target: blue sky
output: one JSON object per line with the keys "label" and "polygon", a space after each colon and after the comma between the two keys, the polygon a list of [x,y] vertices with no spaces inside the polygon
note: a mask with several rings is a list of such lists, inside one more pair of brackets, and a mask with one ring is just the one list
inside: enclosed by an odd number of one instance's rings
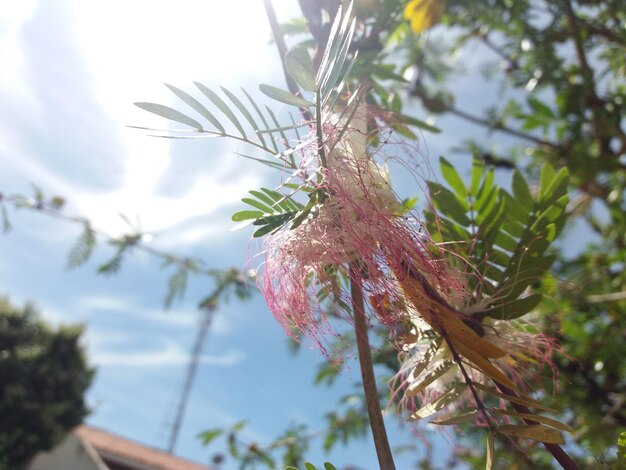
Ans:
{"label": "blue sky", "polygon": [[[163,81],[190,90],[192,81],[252,90],[261,82],[283,86],[276,51],[268,44],[269,32],[260,1],[214,2],[183,0],[175,3],[143,0],[98,2],[71,0],[21,0],[3,8],[0,27],[0,192],[29,194],[33,182],[49,195],[58,194],[68,199],[68,212],[89,217],[97,227],[117,235],[126,227],[118,213],[140,218],[142,229],[153,234],[152,246],[175,254],[200,256],[210,267],[244,267],[251,256],[250,231],[231,232],[230,214],[240,209],[239,199],[272,176],[267,171],[232,154],[243,147],[217,140],[176,142],[152,138],[126,125],[164,126],[163,121],[132,106],[135,101],[170,103],[172,98]],[[205,279],[194,279],[184,300],[165,313],[163,306],[167,274],[159,269],[159,262],[142,253],[132,254],[119,275],[108,278],[94,275],[94,268],[112,253],[101,247],[87,266],[78,270],[65,270],[67,253],[81,229],[34,213],[10,213],[15,230],[0,239],[0,291],[19,303],[32,299],[52,323],[83,322],[87,326],[85,342],[91,362],[99,369],[88,397],[93,411],[87,422],[154,446],[165,446],[197,324],[196,304],[211,288]],[[290,424],[306,421],[313,431],[323,426],[322,415],[334,407],[339,397],[351,391],[359,373],[355,363],[333,389],[313,386],[313,375],[322,358],[318,351],[304,348],[295,358],[288,353],[285,336],[257,294],[251,302],[221,304],[205,348],[176,453],[204,463],[217,447],[205,450],[194,436],[202,430],[250,420],[244,438],[264,444]],[[434,167],[438,155],[458,141],[479,134],[478,128],[443,119],[441,136],[426,136],[422,148]],[[374,451],[368,439],[332,457],[337,464],[351,463],[374,469]],[[482,85],[476,79],[457,82],[461,108],[485,107],[474,91]],[[391,419],[391,444],[422,443]],[[297,14],[296,1],[276,0],[276,8],[281,20]],[[399,468],[406,468],[416,455],[399,458]],[[310,459],[320,463],[324,455],[314,449]],[[466,60],[471,64],[480,52],[470,50]],[[416,192],[398,177],[407,195]]]}

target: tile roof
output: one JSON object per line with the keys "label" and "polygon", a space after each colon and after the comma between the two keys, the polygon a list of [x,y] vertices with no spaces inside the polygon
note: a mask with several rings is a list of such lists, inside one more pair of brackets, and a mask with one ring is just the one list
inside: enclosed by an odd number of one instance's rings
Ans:
{"label": "tile roof", "polygon": [[136,468],[160,470],[211,470],[211,468],[170,454],[164,451],[135,442],[101,429],[86,425],[82,425],[75,429],[75,433],[79,438],[88,443],[106,460],[112,456],[116,460],[122,460],[129,464],[135,464]]}

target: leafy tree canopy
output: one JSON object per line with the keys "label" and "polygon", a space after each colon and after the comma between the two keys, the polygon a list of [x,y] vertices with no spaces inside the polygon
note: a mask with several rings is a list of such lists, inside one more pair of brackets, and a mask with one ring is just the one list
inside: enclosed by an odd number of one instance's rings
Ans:
{"label": "leafy tree canopy", "polygon": [[27,304],[21,308],[12,305],[7,298],[0,298],[0,398],[0,468],[22,469],[37,452],[49,450],[59,443],[70,430],[82,422],[89,411],[84,400],[84,394],[92,380],[95,371],[88,366],[80,340],[84,327],[75,325],[53,328],[40,319],[40,315],[33,305]]}

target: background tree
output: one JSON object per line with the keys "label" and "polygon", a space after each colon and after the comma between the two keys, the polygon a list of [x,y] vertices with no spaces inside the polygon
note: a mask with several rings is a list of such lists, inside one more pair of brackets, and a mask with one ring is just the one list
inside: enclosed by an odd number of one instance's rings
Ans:
{"label": "background tree", "polygon": [[22,469],[37,452],[49,450],[61,441],[69,431],[82,422],[89,412],[84,400],[84,395],[92,380],[95,371],[88,366],[80,340],[84,327],[75,325],[53,328],[39,319],[39,314],[33,305],[27,304],[22,308],[14,307],[7,298],[0,298],[0,398],[0,468]]}

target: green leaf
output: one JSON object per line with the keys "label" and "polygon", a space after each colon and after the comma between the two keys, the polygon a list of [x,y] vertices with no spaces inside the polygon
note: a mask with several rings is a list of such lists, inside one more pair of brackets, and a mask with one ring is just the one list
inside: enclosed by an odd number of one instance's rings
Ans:
{"label": "green leaf", "polygon": [[240,453],[238,442],[236,438],[236,434],[232,432],[228,435],[227,441],[229,453],[236,459],[238,459],[241,454]]}
{"label": "green leaf", "polygon": [[513,252],[517,249],[518,244],[517,241],[505,233],[501,231],[496,236],[494,240],[494,244],[508,251]]}
{"label": "green leaf", "polygon": [[205,446],[209,444],[218,437],[222,435],[225,432],[221,429],[214,429],[212,430],[205,431],[197,435],[197,437],[201,440],[203,445],[205,445]]}
{"label": "green leaf", "polygon": [[496,264],[503,267],[508,267],[510,260],[511,256],[501,251],[494,247],[490,247],[492,248],[485,254],[486,261]]}
{"label": "green leaf", "polygon": [[[355,52],[354,56],[348,63],[345,68],[339,68],[338,66],[329,78],[328,85],[325,89],[326,82],[321,82],[321,93],[318,100],[316,95],[316,106],[325,107],[329,109],[335,109],[337,103],[340,97],[341,92],[346,85],[348,77],[357,60],[358,52]],[[351,96],[346,103],[345,109],[351,109],[351,105],[360,95],[361,90],[357,85],[353,91]],[[348,42],[346,45],[346,55],[350,45]],[[334,96],[332,101],[329,99]],[[330,84],[334,84],[331,88]]]}
{"label": "green leaf", "polygon": [[471,178],[469,194],[476,197],[479,187],[484,171],[484,163],[482,159],[476,156],[472,159]]}
{"label": "green leaf", "polygon": [[68,268],[75,268],[85,263],[90,257],[97,242],[95,235],[88,222],[85,222],[83,232],[75,244],[70,251],[67,264]]}
{"label": "green leaf", "polygon": [[337,470],[335,466],[332,463],[328,462],[324,462],[324,469],[327,470]]}
{"label": "green leaf", "polygon": [[257,208],[267,214],[273,214],[278,211],[254,199],[248,198],[243,198],[242,201],[243,202]]}
{"label": "green leaf", "polygon": [[[338,13],[333,24],[320,66],[316,78],[317,88],[320,99],[319,104],[323,107],[330,97],[333,90],[339,81],[351,45],[356,23],[356,18],[350,18],[352,4],[349,5],[345,12]],[[350,68],[356,58],[356,53],[353,60],[348,68]],[[330,109],[334,108],[331,104]]]}
{"label": "green leaf", "polygon": [[480,211],[490,199],[495,189],[493,185],[494,175],[493,169],[490,169],[485,175],[479,190],[476,194],[476,198],[475,207]]}
{"label": "green leaf", "polygon": [[280,228],[295,216],[297,212],[293,211],[295,212],[270,216],[255,220],[252,224],[257,226],[261,225],[263,226],[253,233],[253,237],[257,238]]}
{"label": "green leaf", "polygon": [[531,218],[529,211],[532,211],[521,204],[520,204],[518,200],[512,196],[506,191],[500,187],[499,196],[504,199],[506,203],[507,213],[507,219],[511,218],[518,221],[523,224],[527,224]]}
{"label": "green leaf", "polygon": [[404,114],[399,114],[398,117],[401,121],[405,123],[430,132],[438,134],[442,131],[438,128],[429,124],[424,121],[418,119]]}
{"label": "green leaf", "polygon": [[[482,237],[485,243],[490,234],[494,235],[500,232],[502,220],[505,218],[505,209],[506,205],[504,200],[499,200],[494,196],[491,202],[483,207],[484,211],[480,209],[476,219],[479,226],[479,230],[477,235],[479,239]],[[492,193],[496,192],[494,187]],[[489,240],[490,244],[493,240]]]}
{"label": "green leaf", "polygon": [[471,222],[466,213],[467,207],[464,207],[462,202],[449,190],[438,184],[433,182],[428,182],[431,198],[436,207],[445,215],[450,217],[463,226],[469,226]]}
{"label": "green leaf", "polygon": [[220,87],[224,93],[237,108],[240,112],[246,119],[259,138],[264,147],[266,144],[264,138],[261,132],[259,127],[249,111],[248,110],[239,99],[239,98],[230,91],[224,87]]}
{"label": "green leaf", "polygon": [[502,320],[509,320],[520,317],[534,309],[539,304],[542,299],[543,295],[539,293],[536,293],[520,299],[504,304],[498,306],[485,312],[486,316]]}
{"label": "green leaf", "polygon": [[250,190],[249,193],[257,198],[268,206],[272,208],[272,212],[275,212],[276,210],[274,207],[275,201],[263,192],[254,190]]}
{"label": "green leaf", "polygon": [[504,272],[494,265],[488,262],[485,262],[482,267],[481,271],[483,275],[487,278],[500,283],[504,278]]}
{"label": "green leaf", "polygon": [[264,159],[255,157],[237,152],[232,152],[236,155],[248,159],[256,161],[270,167],[274,169],[283,170],[287,167],[292,168],[289,166],[285,162],[269,160]]}
{"label": "green leaf", "polygon": [[401,206],[399,210],[399,215],[404,215],[406,214],[415,207],[419,199],[416,195],[415,197],[411,198],[406,198],[402,201]]}
{"label": "green leaf", "polygon": [[176,110],[166,106],[154,103],[144,102],[136,102],[135,105],[147,111],[158,115],[167,119],[185,124],[198,130],[202,130],[203,126],[197,121]]}
{"label": "green leaf", "polygon": [[247,420],[242,420],[237,422],[232,426],[232,428],[231,429],[236,432],[239,432],[243,430],[247,424]]}
{"label": "green leaf", "polygon": [[309,462],[304,462],[305,470],[317,470],[317,467],[311,463]]}
{"label": "green leaf", "polygon": [[231,220],[235,222],[239,222],[248,220],[257,219],[264,216],[266,213],[259,211],[244,210],[236,212],[232,215]]}
{"label": "green leaf", "polygon": [[569,172],[567,168],[563,168],[555,175],[554,175],[545,188],[540,191],[540,197],[539,199],[543,208],[548,207],[558,200],[567,195],[567,191],[569,182]]}
{"label": "green leaf", "polygon": [[309,195],[309,201],[306,206],[302,208],[301,212],[299,214],[294,220],[290,228],[292,230],[298,227],[306,218],[310,213],[314,206],[316,205],[319,198],[319,195],[317,191],[315,191]]}
{"label": "green leaf", "polygon": [[446,232],[447,238],[446,242],[452,242],[459,241],[459,242],[472,240],[471,234],[464,228],[460,225],[450,220],[446,219],[441,219],[441,228]]}
{"label": "green leaf", "polygon": [[333,22],[328,38],[327,45],[324,51],[320,65],[316,75],[316,83],[318,84],[322,83],[325,76],[336,62],[338,49],[340,48],[345,39],[351,39],[351,37],[346,37],[346,28],[349,21],[349,16],[351,12],[352,5],[349,3],[348,11],[344,12],[343,6],[340,6]]}
{"label": "green leaf", "polygon": [[623,431],[620,435],[617,442],[617,462],[620,463],[626,463],[626,431]]}
{"label": "green leaf", "polygon": [[314,379],[314,382],[316,385],[324,382],[328,385],[332,385],[332,384],[340,373],[341,369],[337,364],[331,361],[324,361],[318,368],[317,374]]}
{"label": "green leaf", "polygon": [[262,188],[262,191],[268,195],[273,201],[273,207],[278,206],[285,211],[289,211],[298,210],[302,209],[302,205],[297,203],[290,198],[284,195],[277,191],[266,188]]}
{"label": "green leaf", "polygon": [[468,195],[467,189],[463,181],[458,173],[452,164],[442,156],[439,158],[441,170],[444,178],[455,192],[459,196],[463,198],[467,197]]}
{"label": "green leaf", "polygon": [[217,119],[208,109],[192,96],[180,89],[172,85],[166,83],[165,86],[167,87],[182,100],[191,107],[204,117],[216,128],[223,134],[225,133],[225,129]]}
{"label": "green leaf", "polygon": [[[261,121],[266,129],[270,129],[267,121],[260,108],[250,95],[244,88],[241,89],[255,110]],[[278,153],[278,147],[275,138],[271,132],[269,135],[272,142],[272,146],[275,153]]]}
{"label": "green leaf", "polygon": [[[279,122],[274,112],[267,106],[265,106],[265,108],[276,128],[280,134],[281,137],[284,144],[287,145],[288,140],[287,136],[284,132],[284,129],[281,127]],[[293,149],[288,149],[288,150],[281,153],[281,155],[286,155]]]}
{"label": "green leaf", "polygon": [[293,94],[289,92],[266,84],[261,84],[259,86],[259,90],[269,97],[275,100],[286,104],[291,105],[298,107],[307,108],[315,106],[315,104],[311,102]]}
{"label": "green leaf", "polygon": [[168,289],[164,301],[164,305],[167,310],[172,306],[174,299],[182,299],[186,290],[188,281],[189,269],[188,264],[184,262],[180,262],[178,268],[168,280]]}
{"label": "green leaf", "polygon": [[534,199],[532,195],[525,179],[523,175],[517,170],[513,171],[512,186],[513,194],[517,203],[518,203],[528,211],[532,211],[534,207],[535,203]]}
{"label": "green leaf", "polygon": [[[513,277],[517,276],[521,278],[524,274],[524,272],[533,269],[539,273],[539,276],[543,275],[553,264],[557,257],[556,255],[548,255],[546,256],[529,256],[521,257],[517,266],[511,265],[507,270],[507,275]],[[538,276],[534,276],[533,282],[537,280]]]}
{"label": "green leaf", "polygon": [[246,137],[245,131],[236,116],[227,104],[214,92],[204,85],[198,82],[194,82],[197,88],[225,115],[233,124],[244,138]]}
{"label": "green leaf", "polygon": [[538,195],[537,199],[541,202],[545,197],[548,193],[547,191],[556,176],[556,172],[550,164],[544,163],[541,169]]}
{"label": "green leaf", "polygon": [[307,91],[316,91],[315,72],[313,63],[307,48],[302,46],[298,46],[288,51],[285,57],[285,65],[289,74],[298,84],[301,88]]}
{"label": "green leaf", "polygon": [[295,210],[294,212],[278,214],[276,215],[270,215],[256,220],[253,224],[257,226],[262,225],[278,225],[279,226],[283,224],[287,221],[291,219],[295,214]]}
{"label": "green leaf", "polygon": [[[519,223],[515,220],[510,219],[508,220],[505,219],[504,223],[502,225],[502,229],[514,237],[518,238],[522,238],[524,235],[526,230],[524,226]],[[514,248],[510,251],[513,251],[517,248]]]}
{"label": "green leaf", "polygon": [[533,112],[545,118],[552,119],[555,117],[554,113],[550,107],[540,101],[536,98],[532,96],[528,98],[528,102]]}

